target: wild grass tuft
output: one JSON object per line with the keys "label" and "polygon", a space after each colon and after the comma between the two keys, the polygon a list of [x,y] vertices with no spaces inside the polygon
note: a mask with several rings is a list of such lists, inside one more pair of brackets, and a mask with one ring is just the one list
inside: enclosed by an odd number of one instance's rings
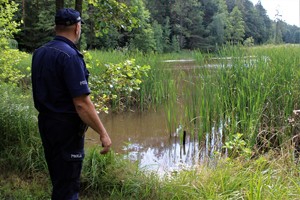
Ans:
{"label": "wild grass tuft", "polygon": [[13,167],[13,168],[21,171],[26,170],[30,171],[40,169],[45,169],[45,164],[43,160],[43,153],[37,127],[37,116],[33,106],[32,100],[29,94],[17,87],[9,84],[0,84],[0,90],[1,94],[0,99],[1,112],[0,113],[0,132],[2,140],[0,144],[0,148],[1,154],[0,159],[4,166],[0,167]]}
{"label": "wild grass tuft", "polygon": [[99,195],[117,199],[121,197],[124,198],[126,197],[132,199],[157,199],[156,189],[158,186],[158,181],[157,176],[153,175],[153,177],[147,175],[140,170],[136,164],[122,158],[121,156],[111,152],[107,155],[104,156],[99,154],[99,148],[94,148],[89,150],[87,157],[85,158],[82,181],[85,189],[83,193],[90,193],[91,191],[95,192]]}

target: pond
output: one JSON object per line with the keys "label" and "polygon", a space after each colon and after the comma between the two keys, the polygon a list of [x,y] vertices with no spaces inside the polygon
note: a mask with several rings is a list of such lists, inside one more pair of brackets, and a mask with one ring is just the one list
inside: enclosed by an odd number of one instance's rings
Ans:
{"label": "pond", "polygon": [[[221,130],[213,131],[213,134],[207,134],[205,140],[199,142],[197,138],[188,133],[187,133],[185,145],[183,143],[183,139],[175,134],[170,134],[167,129],[167,124],[164,112],[162,110],[158,111],[136,112],[130,112],[115,114],[104,114],[100,116],[103,123],[111,137],[113,143],[112,148],[114,152],[124,155],[125,158],[138,162],[140,168],[147,171],[156,172],[161,175],[168,173],[172,173],[184,169],[190,169],[202,163],[204,163],[214,156],[214,151],[220,151],[222,147],[222,134]],[[91,129],[88,129],[86,136],[86,146],[89,147],[100,144],[99,138],[98,134]]]}
{"label": "pond", "polygon": [[[227,155],[222,148],[224,141],[221,124],[217,125],[212,125],[208,132],[201,132],[201,130],[192,130],[196,133],[190,133],[188,129],[184,138],[182,132],[180,124],[175,124],[179,133],[170,133],[169,131],[165,107],[157,110],[149,110],[146,112],[138,112],[140,111],[112,114],[101,114],[101,118],[103,123],[111,137],[113,143],[112,148],[114,152],[124,155],[125,158],[138,162],[140,168],[149,171],[157,172],[159,174],[171,173],[185,169],[190,169],[201,164],[212,164],[216,161],[215,157],[219,156],[218,152]],[[197,65],[193,60],[171,60],[167,61],[164,69],[171,70],[176,74],[179,74],[181,70],[187,72],[188,76],[193,76],[194,69],[206,69],[211,72],[215,69],[225,65],[231,67],[231,58],[223,58],[222,62],[218,59],[212,59],[201,66]],[[99,140],[98,136],[94,131],[89,129],[87,133],[86,142],[87,146],[99,145]],[[255,57],[244,57],[247,62],[247,66],[255,61]],[[178,112],[172,112],[176,115],[184,115],[184,110],[180,110],[181,103],[177,106]],[[202,77],[197,74],[193,79],[198,79]],[[179,118],[185,116],[176,116]],[[184,87],[182,82],[180,85]]]}
{"label": "pond", "polygon": [[[214,165],[220,155],[227,155],[227,152],[222,147],[226,139],[224,132],[229,130],[234,134],[237,130],[237,126],[241,120],[247,121],[247,114],[239,116],[235,111],[230,112],[230,105],[239,105],[240,102],[236,103],[227,97],[230,92],[235,92],[232,89],[226,90],[218,86],[218,80],[227,80],[237,73],[234,69],[228,72],[224,70],[221,74],[215,73],[219,69],[233,68],[235,58],[235,64],[243,69],[250,69],[251,66],[255,66],[259,60],[255,57],[251,56],[246,56],[241,58],[228,57],[222,58],[211,58],[200,66],[192,60],[173,60],[165,61],[163,70],[165,70],[173,72],[174,79],[178,84],[173,87],[174,91],[168,90],[170,96],[170,92],[178,92],[180,94],[174,98],[169,98],[168,101],[172,102],[165,107],[154,110],[148,110],[144,112],[135,111],[115,114],[101,114],[100,118],[111,137],[113,143],[112,147],[113,151],[124,156],[125,158],[138,162],[140,169],[153,172],[160,174],[172,173],[185,169],[191,169],[203,164]],[[93,130],[89,129],[86,135],[86,147],[100,144],[99,137]],[[196,124],[195,128],[185,127],[180,124],[175,124],[183,120],[184,125]],[[263,57],[263,63],[268,62],[268,57]],[[220,104],[220,101],[224,101],[228,104]],[[220,99],[224,93],[226,98]],[[168,130],[174,129],[173,133]]]}

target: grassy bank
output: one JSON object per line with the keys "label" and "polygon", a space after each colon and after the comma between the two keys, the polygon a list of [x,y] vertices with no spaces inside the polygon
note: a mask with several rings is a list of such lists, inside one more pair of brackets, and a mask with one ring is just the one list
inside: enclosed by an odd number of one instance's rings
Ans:
{"label": "grassy bank", "polygon": [[[257,159],[247,161],[242,159],[230,160],[227,159],[218,161],[213,167],[204,165],[198,167],[194,170],[175,173],[164,177],[160,177],[143,173],[133,165],[125,161],[113,154],[106,156],[100,156],[97,149],[95,152],[91,151],[88,157],[85,161],[85,167],[82,179],[81,199],[86,200],[113,199],[159,199],[163,200],[176,199],[236,199],[259,200],[284,199],[295,200],[299,199],[300,191],[299,175],[300,171],[299,166],[295,165],[287,154],[281,154],[281,155],[270,153]],[[45,174],[35,173],[30,175],[22,173],[12,173],[5,175],[1,173],[0,192],[0,199],[23,199],[38,200],[49,199],[50,191],[50,184],[48,178]]]}

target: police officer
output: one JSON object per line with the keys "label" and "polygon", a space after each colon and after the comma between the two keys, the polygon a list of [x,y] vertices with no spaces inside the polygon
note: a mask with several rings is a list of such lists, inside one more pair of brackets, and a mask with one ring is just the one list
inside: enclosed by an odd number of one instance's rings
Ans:
{"label": "police officer", "polygon": [[89,96],[90,92],[88,85],[88,79],[89,73],[86,68],[83,56],[77,49],[75,45],[80,40],[82,20],[78,11],[69,8],[65,8],[58,11],[55,16],[55,27],[56,35],[54,39],[36,50],[33,55],[32,62],[32,84],[33,96],[35,107],[39,112],[38,121],[39,129],[44,149],[45,156],[47,163],[53,188],[52,193],[52,200],[78,199],[79,187],[79,180],[81,172],[84,155],[84,133],[88,125],[99,134],[103,149],[100,154],[104,154],[109,151],[111,144],[110,138],[99,117]]}

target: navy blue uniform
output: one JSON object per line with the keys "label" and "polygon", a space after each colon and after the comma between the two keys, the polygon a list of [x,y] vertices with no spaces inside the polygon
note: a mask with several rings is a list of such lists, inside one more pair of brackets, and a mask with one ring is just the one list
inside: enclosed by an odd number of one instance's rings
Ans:
{"label": "navy blue uniform", "polygon": [[88,78],[89,74],[81,53],[77,49],[73,42],[61,36],[56,36],[53,40],[36,50],[33,55],[32,62],[32,88],[35,107],[39,112],[39,129],[43,144],[46,159],[53,187],[52,199],[78,199],[79,185],[79,180],[82,167],[82,163],[84,156],[84,134],[86,126],[79,117],[77,113],[72,98],[91,93],[88,84]]}

